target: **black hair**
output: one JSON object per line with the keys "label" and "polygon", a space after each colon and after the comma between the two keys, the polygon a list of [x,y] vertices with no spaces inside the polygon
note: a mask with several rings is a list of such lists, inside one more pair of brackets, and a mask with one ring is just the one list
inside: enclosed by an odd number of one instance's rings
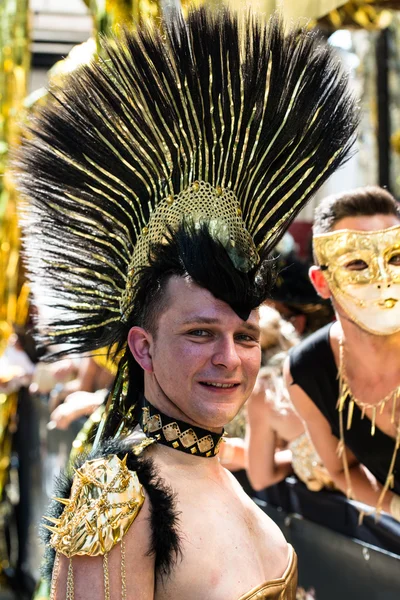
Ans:
{"label": "black hair", "polygon": [[148,264],[140,269],[138,280],[128,327],[139,325],[155,333],[157,316],[164,308],[168,299],[166,295],[166,285],[172,276],[187,277],[201,287],[210,291],[212,295],[228,304],[243,320],[247,320],[251,311],[259,306],[268,296],[274,279],[272,259],[262,260],[257,266],[246,273],[236,268],[224,246],[212,237],[205,223],[198,227],[187,222],[183,222],[176,231],[168,228],[164,243],[151,245]]}

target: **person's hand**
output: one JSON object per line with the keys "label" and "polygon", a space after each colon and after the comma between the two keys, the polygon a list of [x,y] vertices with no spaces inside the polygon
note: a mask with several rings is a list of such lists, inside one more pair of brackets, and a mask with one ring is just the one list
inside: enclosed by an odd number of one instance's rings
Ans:
{"label": "person's hand", "polygon": [[235,470],[244,468],[244,454],[245,444],[243,439],[239,438],[224,438],[224,442],[221,444],[219,454],[218,454],[221,464],[225,467],[231,470]]}
{"label": "person's hand", "polygon": [[103,390],[94,393],[82,391],[73,392],[66,397],[64,402],[55,408],[50,415],[50,421],[48,425],[49,430],[50,429],[58,428],[56,429],[66,430],[72,422],[83,416],[90,416],[95,409],[104,401],[104,395]]}
{"label": "person's hand", "polygon": [[51,371],[54,378],[59,382],[65,382],[73,378],[77,375],[77,369],[76,362],[70,358],[66,358],[58,361],[51,365]]}

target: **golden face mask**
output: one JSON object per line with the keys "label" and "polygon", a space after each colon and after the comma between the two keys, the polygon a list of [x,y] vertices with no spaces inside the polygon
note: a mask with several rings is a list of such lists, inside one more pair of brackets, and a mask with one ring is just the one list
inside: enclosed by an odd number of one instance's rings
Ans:
{"label": "golden face mask", "polygon": [[400,225],[388,229],[372,231],[342,230],[314,236],[313,241],[315,255],[335,298],[354,322],[367,331],[376,335],[388,335],[400,331]]}

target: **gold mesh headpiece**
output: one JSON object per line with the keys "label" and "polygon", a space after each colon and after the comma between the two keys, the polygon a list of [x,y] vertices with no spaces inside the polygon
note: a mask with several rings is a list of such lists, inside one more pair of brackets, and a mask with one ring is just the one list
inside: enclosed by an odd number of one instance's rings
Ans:
{"label": "gold mesh headpiece", "polygon": [[259,257],[252,238],[246,229],[242,216],[242,211],[235,195],[231,190],[224,190],[219,186],[215,188],[205,181],[196,181],[188,188],[176,195],[170,195],[160,203],[155,211],[151,216],[147,226],[142,231],[136,243],[128,273],[127,286],[122,296],[121,309],[122,316],[126,316],[134,300],[136,277],[139,269],[148,263],[151,246],[163,242],[167,229],[176,230],[185,218],[196,227],[206,223],[213,238],[217,240],[224,246],[236,268],[242,271],[247,272],[258,263]]}

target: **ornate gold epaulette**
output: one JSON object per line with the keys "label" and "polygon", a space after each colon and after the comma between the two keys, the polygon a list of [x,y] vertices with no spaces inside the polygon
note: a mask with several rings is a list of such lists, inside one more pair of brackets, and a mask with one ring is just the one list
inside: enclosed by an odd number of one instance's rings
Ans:
{"label": "ornate gold epaulette", "polygon": [[46,527],[53,532],[50,543],[55,550],[70,558],[76,555],[106,555],[124,536],[140,511],[145,498],[142,486],[139,481],[136,473],[129,471],[126,465],[126,457],[121,461],[115,454],[107,457],[89,461],[76,471],[71,491],[70,499],[55,498],[66,506],[59,519],[45,518],[55,525]]}

